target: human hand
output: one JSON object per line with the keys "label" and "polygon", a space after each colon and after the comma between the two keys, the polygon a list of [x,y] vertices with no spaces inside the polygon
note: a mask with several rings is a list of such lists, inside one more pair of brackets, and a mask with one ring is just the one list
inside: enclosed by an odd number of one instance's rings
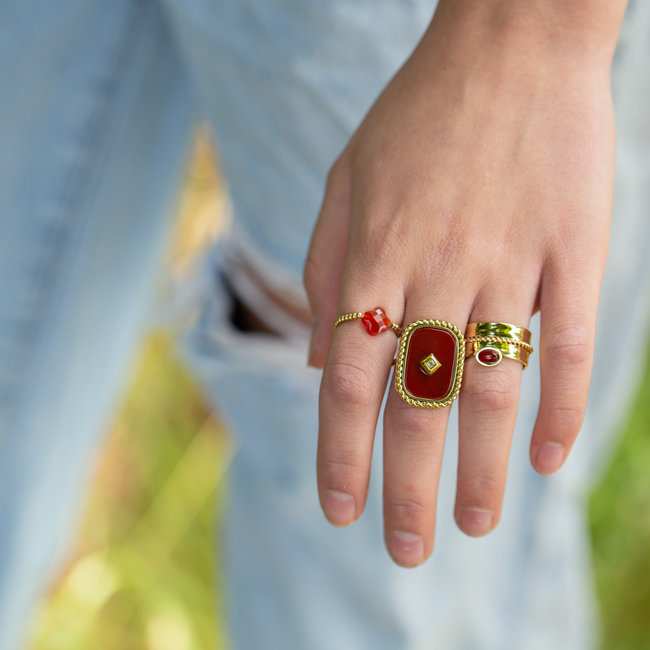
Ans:
{"label": "human hand", "polygon": [[[527,326],[532,314],[541,309],[540,365],[542,383],[539,410],[530,445],[531,463],[542,474],[552,473],[562,465],[580,429],[588,392],[598,297],[607,252],[615,156],[614,124],[609,85],[609,64],[616,36],[606,29],[560,48],[552,25],[532,14],[491,21],[464,10],[462,1],[442,2],[430,27],[415,51],[375,103],[331,171],[305,269],[305,283],[315,320],[309,363],[324,368],[319,407],[318,484],[322,508],[333,525],[348,525],[361,514],[366,499],[374,433],[396,345],[392,333],[370,338],[357,323],[331,330],[335,315],[382,306],[393,322],[404,324],[423,317],[447,320],[463,330],[469,321],[502,321]],[[499,521],[523,366],[509,359],[489,369],[467,359],[459,401],[459,453],[455,520],[468,535],[486,535]],[[391,387],[384,415],[384,516],[386,545],[396,563],[407,567],[422,563],[433,550],[436,496],[449,409],[422,409],[407,405]]]}

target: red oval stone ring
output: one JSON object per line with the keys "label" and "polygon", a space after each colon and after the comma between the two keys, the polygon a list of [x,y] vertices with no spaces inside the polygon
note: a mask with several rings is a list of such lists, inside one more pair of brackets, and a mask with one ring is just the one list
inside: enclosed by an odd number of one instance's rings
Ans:
{"label": "red oval stone ring", "polygon": [[385,310],[381,307],[377,307],[373,309],[365,312],[357,312],[345,314],[338,316],[333,323],[333,327],[336,328],[341,324],[348,321],[356,320],[360,320],[369,335],[375,336],[390,329],[394,331],[398,337],[402,332],[401,328],[397,323],[392,323],[386,314]]}
{"label": "red oval stone ring", "polygon": [[426,408],[442,408],[450,405],[458,395],[462,381],[465,353],[464,335],[454,324],[441,320],[422,319],[410,323],[403,331],[395,364],[395,386],[401,398],[411,405]]}
{"label": "red oval stone ring", "polygon": [[467,357],[474,356],[480,365],[488,367],[498,365],[504,357],[519,361],[525,369],[528,364],[528,360],[534,349],[530,343],[531,333],[528,329],[507,323],[489,322],[477,322],[468,324],[465,334],[466,352]]}

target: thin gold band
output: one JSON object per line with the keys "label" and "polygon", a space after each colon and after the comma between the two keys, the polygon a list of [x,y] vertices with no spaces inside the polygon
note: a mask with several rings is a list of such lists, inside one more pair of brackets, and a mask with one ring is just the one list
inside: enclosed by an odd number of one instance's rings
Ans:
{"label": "thin gold band", "polygon": [[533,346],[521,340],[505,337],[475,336],[473,337],[465,337],[465,343],[501,343],[516,346],[525,350],[531,355],[534,350]]}
{"label": "thin gold band", "polygon": [[[336,329],[340,324],[349,321],[361,319],[364,316],[365,312],[355,312],[341,315],[336,318],[332,326]],[[402,333],[402,328],[396,323],[391,322],[390,328],[399,338]]]}
{"label": "thin gold band", "polygon": [[338,316],[333,323],[333,327],[336,328],[342,323],[348,321],[359,319],[363,317],[364,312],[356,312],[354,313],[350,313]]}

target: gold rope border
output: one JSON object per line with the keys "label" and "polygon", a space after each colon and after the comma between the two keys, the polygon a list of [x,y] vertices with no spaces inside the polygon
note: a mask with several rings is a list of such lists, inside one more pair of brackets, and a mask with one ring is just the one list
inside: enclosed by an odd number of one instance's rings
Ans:
{"label": "gold rope border", "polygon": [[474,336],[472,337],[468,337],[464,339],[466,343],[472,343],[476,342],[479,343],[483,342],[490,343],[502,343],[516,346],[525,349],[530,354],[532,354],[534,350],[533,346],[519,339],[506,337],[486,336]]}
{"label": "gold rope border", "polygon": [[[395,366],[395,387],[401,398],[410,405],[423,408],[443,408],[451,405],[458,395],[461,387],[464,367],[465,353],[465,341],[462,331],[453,324],[443,320],[433,319],[421,319],[412,322],[405,328],[400,339],[400,344]],[[437,327],[448,330],[457,338],[458,348],[456,360],[455,382],[447,396],[441,400],[425,400],[414,398],[405,390],[404,381],[405,360],[409,339],[413,330],[423,326]]]}

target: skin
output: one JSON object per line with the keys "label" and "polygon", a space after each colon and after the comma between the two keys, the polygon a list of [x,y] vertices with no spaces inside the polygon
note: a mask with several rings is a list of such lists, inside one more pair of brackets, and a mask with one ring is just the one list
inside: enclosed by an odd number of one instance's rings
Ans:
{"label": "skin", "polygon": [[[612,0],[519,2],[442,0],[424,37],[376,101],[331,170],[303,276],[314,319],[310,364],[324,368],[320,395],[317,476],[321,504],[328,520],[337,527],[349,524],[362,514],[367,494],[374,434],[395,351],[396,337],[390,332],[372,338],[352,322],[332,330],[335,315],[382,306],[394,322],[406,324],[419,318],[439,318],[456,324],[462,331],[472,321],[502,321],[528,326],[531,315],[541,309],[540,348],[541,396],[530,447],[531,463],[540,474],[554,473],[565,460],[581,426],[589,385],[598,297],[608,249],[615,156],[615,133],[608,74],[625,3]],[[455,514],[458,527],[473,537],[489,533],[499,523],[522,371],[521,364],[507,359],[492,369],[467,360],[459,402],[459,456]],[[391,384],[384,416],[384,518],[386,547],[396,563],[409,568],[424,562],[433,550],[437,491],[449,409],[429,410],[406,405]]]}

